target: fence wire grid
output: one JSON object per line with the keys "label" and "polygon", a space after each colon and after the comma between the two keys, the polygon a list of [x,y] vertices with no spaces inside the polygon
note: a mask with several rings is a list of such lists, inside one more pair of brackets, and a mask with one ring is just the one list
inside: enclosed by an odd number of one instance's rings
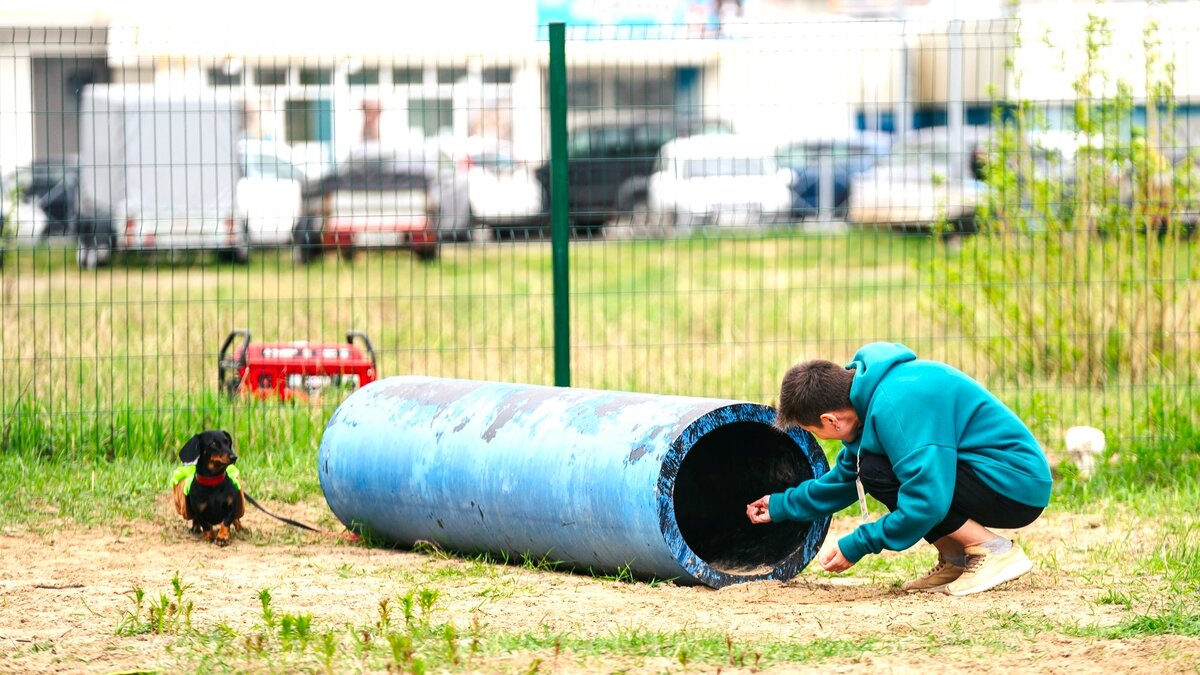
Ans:
{"label": "fence wire grid", "polygon": [[[0,29],[0,213],[3,217],[1,388],[5,447],[92,447],[144,436],[179,437],[198,421],[265,413],[285,425],[318,431],[346,392],[373,376],[416,375],[552,384],[556,350],[567,350],[571,386],[775,402],[779,378],[790,364],[813,357],[846,362],[864,342],[905,342],[922,357],[944,360],[983,382],[1028,422],[1047,449],[1058,449],[1065,428],[1083,423],[1104,429],[1114,444],[1176,441],[1197,422],[1198,291],[1194,232],[1200,211],[1200,73],[1191,68],[1200,20],[1167,6],[1131,19],[1079,11],[1072,20],[881,21],[634,27],[567,27],[565,82],[552,80],[546,25],[527,46],[467,53],[273,53],[269,45],[240,54],[221,41],[111,29]],[[552,192],[550,90],[565,86],[566,190]],[[567,201],[567,288],[556,288],[552,274],[552,202]],[[329,355],[319,367],[304,360],[336,352],[349,359],[347,344],[375,358],[370,377]],[[256,369],[237,358],[243,346],[263,346],[282,362]],[[569,344],[555,344],[554,307],[569,312]]]}

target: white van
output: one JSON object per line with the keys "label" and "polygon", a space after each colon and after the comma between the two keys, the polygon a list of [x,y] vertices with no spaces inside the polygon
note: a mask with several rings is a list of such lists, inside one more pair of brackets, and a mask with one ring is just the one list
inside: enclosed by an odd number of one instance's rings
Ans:
{"label": "white van", "polygon": [[108,263],[114,251],[216,251],[223,258],[242,264],[249,260],[249,238],[246,220],[237,213],[235,191],[243,172],[236,145],[243,128],[243,104],[237,97],[217,92],[172,92],[141,85],[90,85],[83,90],[80,118],[80,225],[77,261],[82,268],[92,269]]}

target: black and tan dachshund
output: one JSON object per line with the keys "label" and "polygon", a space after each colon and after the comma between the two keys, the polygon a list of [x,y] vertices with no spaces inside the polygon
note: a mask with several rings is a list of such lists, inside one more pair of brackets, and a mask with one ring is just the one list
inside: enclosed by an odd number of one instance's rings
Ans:
{"label": "black and tan dachshund", "polygon": [[177,512],[186,520],[191,520],[191,530],[222,547],[230,544],[230,528],[244,529],[240,521],[245,511],[244,495],[238,480],[237,459],[230,434],[221,430],[207,430],[193,436],[179,452],[180,460],[185,464],[174,472],[171,482],[174,504]]}

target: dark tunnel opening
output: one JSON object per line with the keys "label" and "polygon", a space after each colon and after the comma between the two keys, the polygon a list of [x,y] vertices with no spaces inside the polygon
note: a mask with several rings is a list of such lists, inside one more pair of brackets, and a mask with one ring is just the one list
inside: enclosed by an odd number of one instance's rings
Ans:
{"label": "dark tunnel opening", "polygon": [[674,485],[674,504],[676,520],[681,536],[694,553],[716,571],[734,574],[751,574],[767,572],[780,565],[802,547],[812,524],[795,522],[755,525],[750,523],[745,512],[746,505],[764,495],[779,492],[813,477],[813,470],[802,448],[785,434],[774,427],[760,422],[740,422],[721,426],[697,440],[681,462]]}

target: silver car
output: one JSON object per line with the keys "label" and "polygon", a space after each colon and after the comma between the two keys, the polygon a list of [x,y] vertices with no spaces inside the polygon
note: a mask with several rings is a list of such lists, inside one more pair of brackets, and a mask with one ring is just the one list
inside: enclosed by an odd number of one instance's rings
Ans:
{"label": "silver car", "polygon": [[890,155],[870,170],[854,177],[851,182],[847,217],[850,222],[866,226],[877,226],[904,231],[930,231],[937,223],[946,222],[952,232],[975,232],[975,214],[984,192],[981,161],[990,133],[988,127],[964,126],[960,139],[952,139],[946,126],[912,131],[904,143],[893,148]]}

